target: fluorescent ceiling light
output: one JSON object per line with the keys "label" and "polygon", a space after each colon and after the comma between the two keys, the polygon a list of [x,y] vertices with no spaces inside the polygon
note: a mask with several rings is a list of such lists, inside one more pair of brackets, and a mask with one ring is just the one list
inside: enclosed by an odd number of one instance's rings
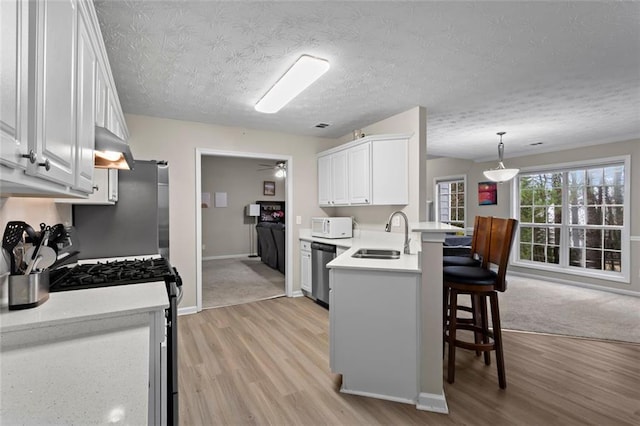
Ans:
{"label": "fluorescent ceiling light", "polygon": [[327,60],[306,55],[302,55],[263,97],[255,106],[256,111],[267,113],[273,113],[277,112],[284,106],[309,86],[327,71],[330,66]]}

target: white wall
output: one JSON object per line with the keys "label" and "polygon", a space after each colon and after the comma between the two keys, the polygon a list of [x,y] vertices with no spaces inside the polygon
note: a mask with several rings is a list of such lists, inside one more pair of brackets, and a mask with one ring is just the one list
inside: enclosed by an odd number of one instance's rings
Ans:
{"label": "white wall", "polygon": [[[211,194],[211,207],[202,209],[202,242],[205,247],[202,252],[203,258],[210,257],[236,255],[246,255],[256,252],[256,235],[255,228],[256,218],[245,216],[245,206],[258,200],[273,201],[285,201],[285,180],[274,176],[275,170],[259,170],[265,168],[260,164],[275,164],[275,160],[210,156],[202,156],[202,192],[207,192]],[[224,208],[216,207],[213,201],[215,192],[226,192],[228,205]],[[263,181],[270,181],[275,182],[275,196],[264,196],[263,191]],[[251,238],[253,238],[253,248],[249,247]]]}
{"label": "white wall", "polygon": [[[133,115],[125,115],[131,137],[129,141],[134,158],[168,160],[170,167],[170,241],[171,259],[183,278],[185,293],[180,307],[191,307],[196,305],[196,250],[202,249],[196,246],[196,192],[201,190],[195,186],[195,148],[250,153],[262,153],[292,156],[292,171],[287,178],[292,180],[294,201],[290,206],[292,214],[291,226],[294,233],[293,262],[294,290],[299,290],[299,250],[297,236],[300,228],[309,228],[310,217],[324,215],[317,202],[317,178],[316,153],[335,145],[335,140],[212,125],[200,123]],[[302,225],[295,225],[295,215],[302,216]]]}
{"label": "white wall", "polygon": [[[632,187],[630,204],[631,208],[631,284],[625,284],[566,274],[551,273],[525,268],[510,266],[510,270],[526,273],[532,273],[541,277],[548,277],[604,286],[613,288],[640,292],[640,214],[640,191],[640,140],[633,140],[555,152],[505,159],[506,166],[518,168],[540,166],[550,164],[557,164],[626,155],[631,155],[631,183]],[[476,215],[504,217],[511,217],[511,188],[512,182],[498,184],[498,204],[493,206],[479,206],[477,198],[477,183],[486,180],[482,174],[483,170],[495,167],[497,160],[481,163],[465,160],[446,158],[427,160],[427,199],[434,200],[433,187],[434,178],[442,176],[459,175],[466,175],[468,188],[467,201],[467,227],[473,227],[473,219]]]}
{"label": "white wall", "polygon": [[[60,223],[67,225],[71,224],[71,204],[55,204],[52,199],[42,198],[28,198],[12,197],[10,198],[0,198],[0,231],[4,232],[6,225],[9,221],[23,221],[32,226],[38,232],[40,228],[38,224],[45,223],[48,225],[54,225]],[[4,255],[4,250],[0,264],[0,275],[9,271],[9,266],[8,257]],[[4,283],[1,279],[2,288],[4,288]]]}

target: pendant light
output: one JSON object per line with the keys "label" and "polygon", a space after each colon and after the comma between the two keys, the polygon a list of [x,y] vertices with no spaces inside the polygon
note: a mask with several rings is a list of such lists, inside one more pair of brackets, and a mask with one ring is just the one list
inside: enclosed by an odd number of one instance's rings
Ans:
{"label": "pendant light", "polygon": [[499,161],[498,166],[494,169],[487,170],[483,172],[484,176],[488,179],[492,181],[501,183],[508,181],[512,179],[519,173],[519,169],[511,168],[506,168],[503,163],[503,159],[504,145],[502,141],[502,136],[507,132],[499,132],[496,134],[500,136],[500,141],[498,147]]}

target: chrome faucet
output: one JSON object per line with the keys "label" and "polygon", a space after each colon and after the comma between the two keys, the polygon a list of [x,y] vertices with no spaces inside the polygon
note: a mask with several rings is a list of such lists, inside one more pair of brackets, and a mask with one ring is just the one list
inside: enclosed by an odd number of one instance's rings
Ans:
{"label": "chrome faucet", "polygon": [[410,254],[410,247],[409,245],[410,239],[408,235],[408,219],[405,213],[401,211],[394,211],[389,217],[388,222],[385,227],[386,232],[391,232],[391,225],[393,217],[397,214],[404,218],[405,229],[404,248],[404,254]]}

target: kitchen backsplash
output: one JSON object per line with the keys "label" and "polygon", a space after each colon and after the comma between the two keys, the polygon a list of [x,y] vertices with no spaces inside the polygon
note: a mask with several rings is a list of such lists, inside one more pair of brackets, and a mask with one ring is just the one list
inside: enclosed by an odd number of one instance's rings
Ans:
{"label": "kitchen backsplash", "polygon": [[[0,232],[4,233],[4,229],[9,221],[17,220],[26,222],[35,229],[39,229],[39,224],[44,222],[48,225],[53,225],[58,223],[62,223],[66,225],[71,225],[72,219],[71,204],[56,204],[53,200],[45,198],[28,198],[13,197],[9,198],[0,198]],[[2,255],[0,265],[0,276],[9,271],[9,266],[6,256]]]}

